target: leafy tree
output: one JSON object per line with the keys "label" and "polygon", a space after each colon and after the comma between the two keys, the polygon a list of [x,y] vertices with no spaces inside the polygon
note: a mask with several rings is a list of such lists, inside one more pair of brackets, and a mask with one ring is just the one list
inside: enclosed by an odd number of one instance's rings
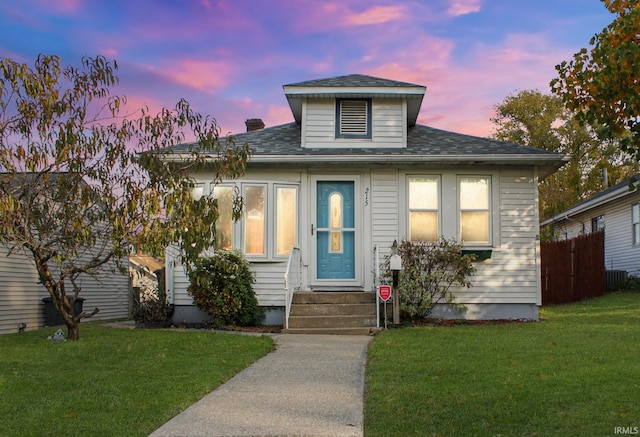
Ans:
{"label": "leafy tree", "polygon": [[629,155],[619,150],[615,141],[601,140],[600,130],[584,124],[577,119],[574,113],[565,108],[560,97],[542,94],[539,90],[526,90],[509,96],[501,103],[495,106],[496,116],[490,120],[497,126],[493,137],[500,140],[513,142],[569,155],[569,162],[557,172],[545,179],[540,186],[540,215],[543,220],[562,211],[583,199],[602,190],[604,186],[603,173],[606,168],[608,177],[607,183],[613,184],[638,171],[638,163]]}
{"label": "leafy tree", "polygon": [[[11,253],[22,252],[32,259],[41,282],[49,293],[56,309],[65,321],[70,339],[79,339],[79,321],[98,312],[74,314],[73,305],[81,290],[80,281],[83,275],[98,276],[114,265],[121,267],[132,245],[159,254],[169,243],[177,243],[184,261],[192,261],[206,248],[212,245],[218,213],[217,202],[209,197],[194,199],[191,195],[194,184],[187,172],[207,165],[216,176],[216,181],[239,176],[244,171],[249,146],[236,146],[232,140],[221,142],[215,120],[194,112],[186,101],[181,100],[173,110],[164,109],[156,115],[151,115],[146,107],[136,114],[121,114],[126,98],[112,95],[111,90],[118,82],[116,62],[100,56],[83,58],[80,68],[61,66],[60,57],[39,55],[32,67],[5,58],[0,61],[0,243],[7,245]],[[185,141],[187,134],[196,139],[188,152],[180,155],[170,153],[170,147]]]}
{"label": "leafy tree", "polygon": [[602,135],[609,139],[619,138],[621,149],[634,153],[640,158],[640,82],[638,78],[640,71],[640,3],[636,0],[602,0],[609,11],[615,15],[615,20],[589,41],[590,49],[583,48],[568,62],[564,61],[555,67],[560,76],[552,80],[551,85],[552,91],[561,97],[570,110],[576,111],[579,121],[592,125],[603,125]]}

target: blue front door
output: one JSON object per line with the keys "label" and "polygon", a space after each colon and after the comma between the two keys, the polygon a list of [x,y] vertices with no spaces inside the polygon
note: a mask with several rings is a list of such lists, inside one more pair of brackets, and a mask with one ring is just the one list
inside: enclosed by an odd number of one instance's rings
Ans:
{"label": "blue front door", "polygon": [[332,279],[355,279],[355,223],[354,200],[354,181],[317,181],[317,215],[316,219],[317,227],[317,278],[325,280]]}

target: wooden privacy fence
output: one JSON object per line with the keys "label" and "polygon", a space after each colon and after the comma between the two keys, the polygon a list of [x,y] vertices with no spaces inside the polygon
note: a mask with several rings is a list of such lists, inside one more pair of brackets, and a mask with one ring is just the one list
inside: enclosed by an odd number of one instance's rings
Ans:
{"label": "wooden privacy fence", "polygon": [[605,288],[604,235],[604,231],[580,236],[570,240],[541,243],[541,257],[542,301],[543,305],[573,302],[603,295]]}

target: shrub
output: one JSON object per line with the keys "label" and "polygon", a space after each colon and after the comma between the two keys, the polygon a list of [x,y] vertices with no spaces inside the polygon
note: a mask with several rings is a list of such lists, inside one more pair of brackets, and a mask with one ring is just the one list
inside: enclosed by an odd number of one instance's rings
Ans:
{"label": "shrub", "polygon": [[214,256],[200,258],[189,272],[190,285],[188,291],[198,307],[214,317],[214,323],[219,325],[236,326],[246,326],[258,324],[264,315],[264,310],[258,306],[258,302],[253,289],[254,277],[248,262],[241,253],[235,250],[217,251]]}
{"label": "shrub", "polygon": [[[436,304],[445,303],[455,310],[465,312],[466,306],[455,302],[455,297],[449,289],[454,285],[470,288],[471,284],[468,278],[476,271],[472,264],[473,256],[462,254],[463,245],[454,241],[443,238],[435,242],[420,242],[402,241],[398,247],[398,254],[402,259],[403,268],[399,276],[398,289],[400,300],[400,310],[404,318],[415,319],[429,317]],[[389,257],[385,259],[384,278],[391,281],[391,272],[389,268]]]}
{"label": "shrub", "polygon": [[140,279],[140,286],[133,288],[134,297],[133,302],[133,317],[136,323],[148,323],[163,322],[167,320],[169,313],[169,306],[166,299],[166,294],[163,288],[161,292],[156,281],[144,277]]}

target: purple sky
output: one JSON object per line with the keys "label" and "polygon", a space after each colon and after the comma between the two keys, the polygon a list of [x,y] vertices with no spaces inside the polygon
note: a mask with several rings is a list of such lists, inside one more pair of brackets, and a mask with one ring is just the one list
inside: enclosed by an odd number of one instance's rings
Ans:
{"label": "purple sky", "polygon": [[120,85],[116,92],[127,97],[130,108],[147,104],[154,112],[163,107],[173,107],[180,98],[186,98],[197,112],[215,117],[223,133],[244,131],[246,118],[262,118],[268,127],[293,121],[281,85],[307,80],[357,73],[426,85],[427,89],[418,123],[479,136],[491,135],[495,126],[490,122],[494,106],[519,90],[538,89],[548,94],[550,81],[555,75],[554,65],[568,59],[613,19],[600,0],[338,0],[24,0],[0,2],[0,56],[31,64],[39,53],[60,55],[64,65],[78,65],[81,56],[102,54],[119,62]]}

